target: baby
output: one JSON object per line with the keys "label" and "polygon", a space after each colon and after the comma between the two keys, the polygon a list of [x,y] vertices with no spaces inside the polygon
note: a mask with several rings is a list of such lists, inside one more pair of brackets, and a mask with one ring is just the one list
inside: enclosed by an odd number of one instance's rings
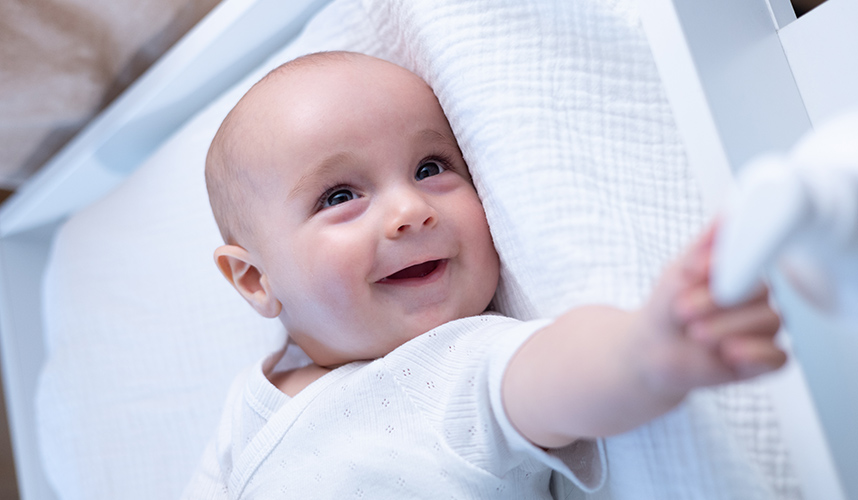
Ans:
{"label": "baby", "polygon": [[732,308],[717,308],[707,288],[713,227],[665,271],[648,302],[638,311],[625,311],[597,305],[574,308],[555,320],[522,322],[487,312],[499,280],[499,261],[482,207],[449,124],[431,88],[416,75],[391,63],[355,53],[335,52],[306,56],[282,65],[256,84],[227,116],[211,145],[205,169],[212,208],[226,244],[215,251],[215,261],[226,278],[258,313],[280,319],[289,333],[290,345],[254,367],[233,386],[221,426],[185,496],[193,498],[549,498],[552,471],[588,491],[600,488],[606,473],[601,437],[628,431],[676,407],[691,389],[748,378],[781,367],[786,357],[773,341],[780,322],[762,293]]}

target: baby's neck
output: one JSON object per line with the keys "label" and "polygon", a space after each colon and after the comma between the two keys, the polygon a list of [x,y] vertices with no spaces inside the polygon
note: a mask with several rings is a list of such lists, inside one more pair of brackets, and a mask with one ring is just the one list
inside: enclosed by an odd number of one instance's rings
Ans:
{"label": "baby's neck", "polygon": [[271,373],[268,377],[271,383],[282,392],[290,397],[294,397],[313,382],[332,370],[312,363],[302,367],[280,372]]}

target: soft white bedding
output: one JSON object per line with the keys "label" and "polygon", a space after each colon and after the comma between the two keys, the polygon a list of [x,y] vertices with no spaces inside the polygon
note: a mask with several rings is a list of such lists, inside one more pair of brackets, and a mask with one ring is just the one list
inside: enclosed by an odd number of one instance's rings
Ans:
{"label": "soft white bedding", "polygon": [[[63,498],[171,498],[179,494],[215,425],[231,378],[241,368],[284,341],[279,323],[259,319],[217,273],[210,254],[219,241],[205,196],[202,173],[205,150],[222,117],[251,83],[277,64],[309,51],[347,48],[383,57],[416,71],[435,89],[468,161],[503,262],[503,283],[497,301],[508,314],[524,318],[549,317],[577,304],[599,302],[631,308],[641,302],[661,267],[704,223],[701,201],[631,0],[580,0],[573,2],[477,0],[337,0],[313,20],[303,36],[192,120],[115,193],[72,218],[58,234],[45,283],[46,325],[49,353],[38,393],[42,450],[49,476]],[[765,393],[751,385],[700,392],[676,411],[636,431],[608,440],[609,486],[597,496],[619,499],[660,498],[794,498],[799,494]]]}

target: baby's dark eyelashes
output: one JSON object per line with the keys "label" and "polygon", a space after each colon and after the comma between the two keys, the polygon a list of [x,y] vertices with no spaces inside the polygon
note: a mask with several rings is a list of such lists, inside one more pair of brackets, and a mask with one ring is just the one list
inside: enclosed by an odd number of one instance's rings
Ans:
{"label": "baby's dark eyelashes", "polygon": [[424,160],[418,168],[414,178],[419,181],[432,176],[437,175],[447,170],[447,166],[439,160],[429,159],[431,160]]}
{"label": "baby's dark eyelashes", "polygon": [[[325,190],[316,202],[316,211],[321,210],[345,203],[361,197],[357,189],[345,183],[337,183]],[[414,173],[414,178],[417,182],[440,174],[448,170],[455,171],[449,158],[443,155],[434,155],[420,161]]]}
{"label": "baby's dark eyelashes", "polygon": [[320,197],[317,204],[318,209],[323,209],[338,205],[352,200],[358,197],[354,189],[345,185],[339,184],[326,190]]}
{"label": "baby's dark eyelashes", "polygon": [[426,157],[418,163],[417,169],[414,177],[418,180],[422,180],[423,178],[428,177],[428,175],[421,177],[420,175],[424,168],[428,164],[435,163],[441,170],[430,175],[436,175],[446,170],[452,170],[458,172],[459,170],[456,163],[453,158],[453,156],[444,152],[439,152]]}

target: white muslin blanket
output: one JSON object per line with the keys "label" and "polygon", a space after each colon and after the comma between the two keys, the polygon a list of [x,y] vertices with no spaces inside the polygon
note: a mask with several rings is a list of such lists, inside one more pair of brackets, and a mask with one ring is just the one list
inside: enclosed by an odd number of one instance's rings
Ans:
{"label": "white muslin blanket", "polygon": [[[205,197],[202,170],[206,148],[223,116],[253,82],[278,64],[307,52],[334,49],[356,50],[384,58],[417,72],[434,88],[456,134],[482,200],[502,263],[502,285],[496,303],[507,314],[523,319],[554,316],[573,306],[596,302],[634,308],[644,299],[661,268],[704,224],[702,204],[632,0],[336,0],[313,19],[302,36],[192,120],[170,140],[115,193],[72,218],[58,236],[46,278],[46,324],[49,352],[38,393],[42,450],[49,476],[63,498],[174,498],[179,495],[215,426],[231,377],[283,340],[277,324],[262,322],[219,277],[210,256],[219,239]],[[800,497],[767,395],[753,384],[697,392],[675,411],[632,432],[607,440],[608,485],[593,497],[617,499],[755,499]],[[585,495],[570,488],[569,499]]]}

